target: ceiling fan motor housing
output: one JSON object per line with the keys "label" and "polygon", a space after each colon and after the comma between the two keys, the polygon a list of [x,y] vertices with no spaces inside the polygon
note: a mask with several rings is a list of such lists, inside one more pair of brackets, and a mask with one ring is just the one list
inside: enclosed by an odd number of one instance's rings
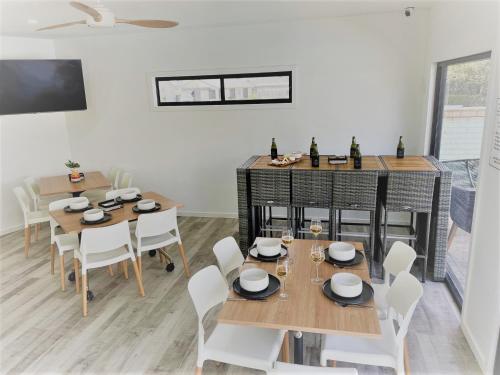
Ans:
{"label": "ceiling fan motor housing", "polygon": [[116,23],[114,14],[108,9],[104,7],[100,6],[95,6],[95,8],[99,13],[101,15],[101,19],[98,21],[94,20],[94,18],[90,16],[87,17],[86,22],[88,26],[93,27],[111,27],[115,25]]}

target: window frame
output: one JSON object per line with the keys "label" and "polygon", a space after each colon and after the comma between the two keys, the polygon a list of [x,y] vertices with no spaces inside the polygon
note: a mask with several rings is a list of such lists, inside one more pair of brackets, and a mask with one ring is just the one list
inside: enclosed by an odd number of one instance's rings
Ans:
{"label": "window frame", "polygon": [[[211,106],[244,105],[267,104],[289,104],[293,103],[293,70],[287,70],[283,71],[271,71],[248,73],[215,74],[193,75],[169,76],[154,76],[154,89],[155,105],[159,108],[163,107],[198,106]],[[275,77],[288,77],[288,83],[289,89],[288,98],[268,99],[231,100],[226,100],[225,95],[224,79]],[[219,79],[221,92],[220,96],[220,100],[212,101],[175,102],[162,102],[160,98],[160,91],[159,86],[160,82],[165,81],[196,80],[201,80],[204,79]]]}
{"label": "window frame", "polygon": [[475,61],[479,61],[487,59],[491,59],[491,51],[485,52],[453,59],[436,63],[436,69],[434,95],[432,118],[432,124],[430,144],[430,154],[439,160],[440,154],[442,127],[444,105],[446,90],[446,82],[448,66],[463,63]]}

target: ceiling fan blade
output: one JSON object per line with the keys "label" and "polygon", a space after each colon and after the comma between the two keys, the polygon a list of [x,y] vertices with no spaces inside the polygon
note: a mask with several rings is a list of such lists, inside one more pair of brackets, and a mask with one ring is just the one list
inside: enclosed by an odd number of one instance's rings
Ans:
{"label": "ceiling fan blade", "polygon": [[137,26],[152,28],[168,28],[177,26],[178,24],[177,22],[164,20],[134,20],[120,19],[116,19],[116,23],[122,23],[129,24]]}
{"label": "ceiling fan blade", "polygon": [[101,21],[102,17],[102,15],[95,9],[89,6],[84,4],[77,1],[72,1],[71,0],[70,5],[79,10],[89,15],[97,22]]}
{"label": "ceiling fan blade", "polygon": [[53,29],[70,26],[78,24],[86,24],[86,21],[84,20],[80,20],[82,21],[77,21],[66,23],[49,26],[38,29],[35,31],[40,31]]}

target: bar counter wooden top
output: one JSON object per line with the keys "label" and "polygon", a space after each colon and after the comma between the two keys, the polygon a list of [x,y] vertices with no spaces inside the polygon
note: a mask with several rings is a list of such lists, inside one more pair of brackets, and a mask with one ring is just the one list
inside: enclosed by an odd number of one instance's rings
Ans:
{"label": "bar counter wooden top", "polygon": [[[379,337],[381,333],[380,326],[373,300],[366,304],[372,307],[365,308],[355,307],[342,307],[337,305],[323,294],[321,285],[311,284],[311,278],[316,276],[315,266],[310,258],[310,250],[314,240],[294,240],[289,249],[289,254],[293,261],[290,274],[286,281],[286,290],[288,294],[288,300],[282,301],[278,299],[279,292],[270,297],[267,302],[251,301],[231,301],[225,302],[218,316],[218,322],[228,324],[246,325],[269,328],[328,334],[342,333],[348,335],[353,335]],[[329,279],[335,272],[351,272],[359,276],[364,280],[370,283],[370,279],[366,257],[362,263],[351,268],[338,268],[324,261],[319,268],[319,273],[323,280]],[[276,262],[262,262],[258,263],[248,263],[247,266],[254,266],[265,269],[269,274],[275,274]],[[333,241],[318,241],[325,249]],[[363,244],[353,242],[357,250],[363,250]],[[231,290],[230,297],[238,297]]]}

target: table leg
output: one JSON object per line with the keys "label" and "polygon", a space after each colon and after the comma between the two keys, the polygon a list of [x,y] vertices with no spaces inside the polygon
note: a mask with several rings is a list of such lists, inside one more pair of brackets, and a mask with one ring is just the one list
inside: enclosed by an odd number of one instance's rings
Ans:
{"label": "table leg", "polygon": [[294,363],[297,364],[303,364],[303,335],[301,331],[298,331],[294,333]]}

